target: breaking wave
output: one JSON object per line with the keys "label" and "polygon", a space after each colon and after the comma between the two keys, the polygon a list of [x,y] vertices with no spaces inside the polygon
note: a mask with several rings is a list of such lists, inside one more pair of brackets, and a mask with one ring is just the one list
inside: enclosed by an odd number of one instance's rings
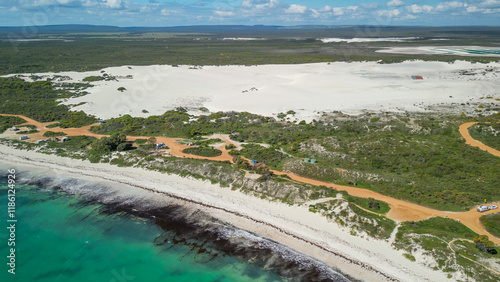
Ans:
{"label": "breaking wave", "polygon": [[116,183],[60,176],[49,177],[42,174],[21,171],[17,173],[18,183],[37,187],[44,190],[79,196],[83,198],[82,205],[96,203],[103,204],[100,213],[111,216],[122,212],[140,218],[152,221],[163,230],[162,234],[155,239],[153,244],[159,247],[164,247],[177,244],[183,244],[189,246],[197,255],[197,262],[209,262],[221,256],[233,256],[249,262],[259,267],[273,272],[290,281],[351,281],[353,278],[315,259],[273,240],[261,236],[255,233],[240,229],[226,222],[222,221],[199,209],[196,204],[163,194]]}

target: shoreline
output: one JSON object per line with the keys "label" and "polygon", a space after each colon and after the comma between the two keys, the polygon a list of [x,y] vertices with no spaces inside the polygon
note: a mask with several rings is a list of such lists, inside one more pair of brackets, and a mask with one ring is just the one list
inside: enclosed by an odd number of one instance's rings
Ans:
{"label": "shoreline", "polygon": [[15,149],[4,145],[0,145],[0,154],[4,163],[9,161],[17,166],[30,167],[35,170],[50,170],[53,174],[71,177],[104,181],[161,194],[191,204],[217,218],[245,230],[251,231],[271,239],[334,267],[355,278],[370,281],[406,280],[410,277],[415,281],[427,281],[446,280],[446,275],[403,258],[402,253],[393,249],[387,240],[364,239],[350,235],[348,231],[342,230],[337,224],[318,214],[311,213],[306,206],[295,206],[263,200],[204,181],[135,168],[123,168],[101,163],[94,163]]}

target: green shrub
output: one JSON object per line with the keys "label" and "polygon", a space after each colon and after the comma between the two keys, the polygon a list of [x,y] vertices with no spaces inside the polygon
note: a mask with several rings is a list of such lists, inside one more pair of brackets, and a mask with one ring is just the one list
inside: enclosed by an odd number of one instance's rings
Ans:
{"label": "green shrub", "polygon": [[42,135],[45,137],[52,137],[63,136],[67,135],[66,133],[62,132],[55,132],[51,131],[47,131]]}
{"label": "green shrub", "polygon": [[500,238],[500,213],[495,213],[497,214],[490,214],[480,217],[480,220],[483,225],[486,229],[489,232],[495,236]]}
{"label": "green shrub", "polygon": [[207,157],[214,157],[219,156],[223,153],[221,152],[223,151],[209,147],[189,147],[191,148],[187,148],[182,151],[183,153],[190,154]]}
{"label": "green shrub", "polygon": [[92,82],[105,80],[107,78],[100,76],[87,76],[89,77],[85,77],[82,81],[87,82]]}

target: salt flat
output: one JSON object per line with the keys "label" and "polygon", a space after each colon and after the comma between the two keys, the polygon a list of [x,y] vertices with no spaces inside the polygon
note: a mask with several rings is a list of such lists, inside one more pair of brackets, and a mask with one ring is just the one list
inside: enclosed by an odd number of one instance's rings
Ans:
{"label": "salt flat", "polygon": [[387,47],[375,52],[383,53],[406,54],[423,54],[427,55],[431,54],[437,55],[441,55],[470,56],[495,57],[500,57],[500,48],[498,47],[467,46],[418,46],[414,47]]}
{"label": "salt flat", "polygon": [[[103,70],[83,73],[73,72],[57,73],[71,77],[70,81],[77,82],[88,76],[108,74],[117,80],[92,82],[95,86],[86,90],[91,93],[81,97],[69,99],[63,103],[75,105],[84,102],[72,110],[82,110],[103,119],[111,118],[126,114],[141,116],[159,115],[178,107],[184,107],[192,113],[201,113],[198,109],[205,106],[210,112],[223,111],[243,111],[270,116],[290,110],[297,112],[296,118],[310,120],[324,112],[341,111],[345,113],[354,114],[363,110],[382,111],[409,111],[424,112],[429,105],[475,102],[479,102],[483,97],[492,97],[491,101],[500,98],[500,80],[500,63],[492,63],[484,64],[459,61],[453,63],[437,62],[407,61],[402,63],[392,64],[380,64],[376,62],[344,62],[291,65],[227,66],[205,66],[201,67],[160,65],[111,67]],[[421,75],[423,80],[412,80],[413,75]],[[121,87],[126,88],[123,92],[117,90]],[[53,75],[52,72],[39,75]]]}

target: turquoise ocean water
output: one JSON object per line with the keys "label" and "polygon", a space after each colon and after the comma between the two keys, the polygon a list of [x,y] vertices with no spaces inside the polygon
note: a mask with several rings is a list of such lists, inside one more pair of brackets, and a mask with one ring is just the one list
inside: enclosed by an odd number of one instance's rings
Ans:
{"label": "turquoise ocean water", "polygon": [[[316,269],[314,275],[298,276],[286,269],[291,267],[289,262],[275,262],[275,267],[264,267],[275,254],[268,250],[253,249],[250,256],[260,263],[249,262],[247,250],[236,245],[218,242],[212,231],[196,230],[196,226],[183,224],[180,218],[167,218],[163,223],[151,214],[144,216],[144,212],[135,213],[132,207],[113,207],[95,200],[76,195],[69,194],[61,189],[54,189],[30,183],[16,185],[16,253],[16,275],[8,273],[9,237],[7,203],[7,178],[3,176],[0,185],[0,255],[2,259],[0,281],[105,281],[114,282],[137,281],[283,281],[288,279],[295,280],[324,280]],[[162,213],[174,213],[176,210],[162,210]],[[208,234],[205,240],[202,234]],[[181,225],[180,229],[174,228]],[[189,236],[195,233],[199,235]]]}

